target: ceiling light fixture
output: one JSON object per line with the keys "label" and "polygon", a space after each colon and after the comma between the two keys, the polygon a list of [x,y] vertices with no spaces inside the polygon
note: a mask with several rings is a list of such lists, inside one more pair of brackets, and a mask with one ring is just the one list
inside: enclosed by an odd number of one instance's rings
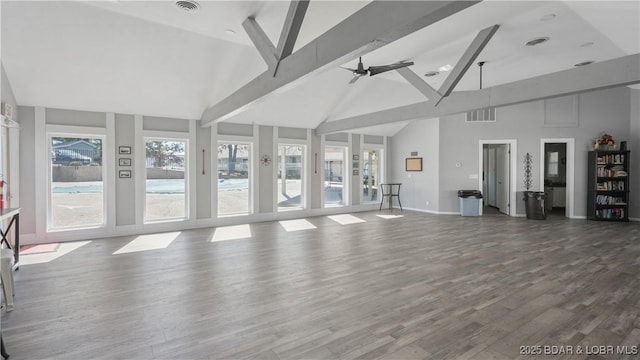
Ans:
{"label": "ceiling light fixture", "polygon": [[439,73],[439,71],[430,71],[423,75],[427,77],[432,77],[438,75]]}
{"label": "ceiling light fixture", "polygon": [[527,46],[535,46],[546,42],[550,40],[550,38],[548,37],[540,37],[528,41],[524,44]]}
{"label": "ceiling light fixture", "polygon": [[594,61],[592,60],[587,60],[589,61],[584,61],[573,65],[576,67],[579,67],[588,65],[594,63]]}
{"label": "ceiling light fixture", "polygon": [[226,35],[227,35],[231,36],[236,34],[236,32],[232,29],[225,29],[224,31]]}
{"label": "ceiling light fixture", "polygon": [[447,64],[439,68],[439,71],[449,71],[454,68],[449,64]]}
{"label": "ceiling light fixture", "polygon": [[551,13],[546,15],[545,15],[539,20],[543,21],[547,21],[552,20],[556,18],[556,14]]}
{"label": "ceiling light fixture", "polygon": [[198,3],[192,0],[180,0],[175,3],[175,4],[178,8],[186,12],[190,13],[194,13],[198,11],[200,7]]}

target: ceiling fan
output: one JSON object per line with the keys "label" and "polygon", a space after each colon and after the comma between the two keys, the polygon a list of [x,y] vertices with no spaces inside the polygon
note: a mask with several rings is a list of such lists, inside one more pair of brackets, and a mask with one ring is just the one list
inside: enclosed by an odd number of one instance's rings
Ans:
{"label": "ceiling fan", "polygon": [[398,69],[409,66],[414,65],[414,62],[407,62],[403,61],[396,63],[387,65],[377,66],[371,66],[365,69],[360,56],[358,64],[356,69],[348,68],[342,68],[353,72],[354,78],[350,80],[349,84],[355,83],[359,78],[368,74],[371,76],[379,74],[385,72]]}

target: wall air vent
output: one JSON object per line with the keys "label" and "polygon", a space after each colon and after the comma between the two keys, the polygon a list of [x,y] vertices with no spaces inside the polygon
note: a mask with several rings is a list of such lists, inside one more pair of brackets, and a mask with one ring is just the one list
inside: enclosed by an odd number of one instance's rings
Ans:
{"label": "wall air vent", "polygon": [[488,108],[480,109],[472,111],[466,112],[466,116],[465,123],[491,122],[496,122],[496,107],[490,107]]}
{"label": "wall air vent", "polygon": [[193,13],[197,12],[199,9],[199,5],[197,2],[190,0],[180,0],[175,3],[178,8],[186,12]]}

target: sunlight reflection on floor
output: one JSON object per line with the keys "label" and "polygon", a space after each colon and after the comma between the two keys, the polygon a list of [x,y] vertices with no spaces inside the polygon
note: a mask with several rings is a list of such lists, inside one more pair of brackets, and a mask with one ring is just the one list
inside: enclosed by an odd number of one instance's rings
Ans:
{"label": "sunlight reflection on floor", "polygon": [[163,233],[144,235],[138,236],[133,240],[115,252],[112,255],[151,250],[163,249],[169,246],[182,232],[172,232],[170,233]]}

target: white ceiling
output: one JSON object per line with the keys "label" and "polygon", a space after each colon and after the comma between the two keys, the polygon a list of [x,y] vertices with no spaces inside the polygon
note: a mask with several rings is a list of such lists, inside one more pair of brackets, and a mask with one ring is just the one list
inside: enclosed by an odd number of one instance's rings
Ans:
{"label": "white ceiling", "polygon": [[[200,1],[200,12],[189,14],[176,8],[173,1],[135,1],[39,2],[2,0],[2,62],[19,104],[61,108],[198,119],[206,107],[221,100],[266,70],[266,66],[240,25],[247,16],[254,16],[275,44],[289,6],[289,1]],[[601,61],[640,52],[640,1],[485,1],[364,56],[365,67],[410,59],[416,63],[411,69],[421,75],[447,64],[454,65],[478,32],[496,23],[501,27],[478,58],[487,62],[483,70],[483,86],[488,87],[570,68],[576,63],[587,60]],[[347,84],[352,75],[346,70],[336,68],[306,79],[302,84],[276,96],[269,96],[248,110],[227,120],[231,122],[314,128],[322,122],[423,101],[424,97],[395,72],[362,78],[352,86]],[[364,1],[327,1],[311,0],[296,47],[301,47],[368,3]],[[479,87],[478,67],[473,65],[455,90],[473,90]],[[368,134],[393,134],[405,124],[363,129]],[[526,41],[539,36],[551,37],[550,42],[534,47],[524,47]],[[437,89],[443,83],[447,72],[424,80]],[[553,13],[556,18],[542,22],[541,17]],[[343,66],[355,67],[356,59]],[[235,30],[235,35],[226,34],[227,29]],[[587,42],[593,42],[592,46],[580,47]]]}

